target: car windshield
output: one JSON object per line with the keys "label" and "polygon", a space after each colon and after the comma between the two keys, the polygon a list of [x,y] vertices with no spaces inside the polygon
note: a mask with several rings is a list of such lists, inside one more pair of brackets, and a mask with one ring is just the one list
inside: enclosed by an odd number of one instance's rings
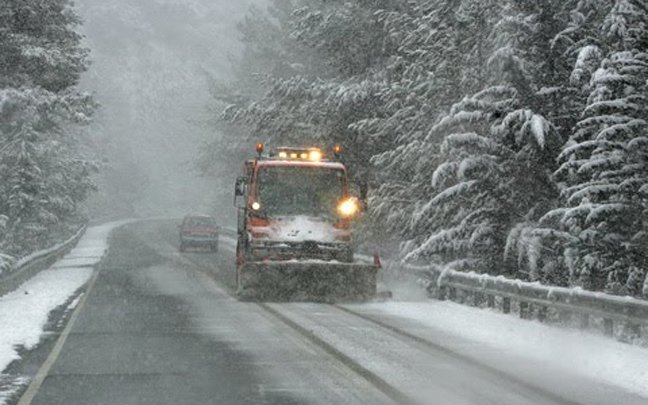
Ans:
{"label": "car windshield", "polygon": [[258,176],[258,199],[266,215],[271,216],[303,215],[322,216],[334,216],[336,203],[342,195],[345,175],[343,170],[335,168],[311,167],[271,167],[260,168]]}

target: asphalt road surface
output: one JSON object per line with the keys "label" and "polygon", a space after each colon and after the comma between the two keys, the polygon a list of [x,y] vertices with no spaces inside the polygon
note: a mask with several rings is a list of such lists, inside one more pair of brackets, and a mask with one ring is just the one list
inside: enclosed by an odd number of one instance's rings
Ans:
{"label": "asphalt road surface", "polygon": [[[218,253],[198,251],[179,254],[175,224],[157,221],[134,224],[115,231],[110,244],[110,250],[78,312],[60,348],[38,389],[23,398],[23,403],[46,404],[340,404],[420,403],[441,404],[556,404],[579,403],[641,403],[641,399],[586,381],[570,381],[554,376],[565,384],[538,383],[451,353],[424,332],[393,319],[375,319],[359,306],[342,307],[311,303],[258,304],[238,302],[234,297],[233,240],[223,236]],[[400,331],[419,330],[420,336]]]}

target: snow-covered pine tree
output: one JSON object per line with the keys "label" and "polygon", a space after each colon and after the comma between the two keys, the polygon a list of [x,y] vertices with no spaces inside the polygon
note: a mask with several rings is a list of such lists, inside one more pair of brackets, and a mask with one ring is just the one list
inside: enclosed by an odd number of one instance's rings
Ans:
{"label": "snow-covered pine tree", "polygon": [[79,22],[69,0],[56,0],[48,2],[7,0],[0,11],[0,214],[7,218],[0,244],[0,249],[15,254],[22,254],[40,248],[66,235],[71,222],[77,221],[77,204],[83,200],[91,188],[89,164],[81,158],[72,127],[88,120],[95,106],[90,97],[75,92],[74,88],[82,72],[86,69],[87,50],[81,47],[79,34],[75,31]]}
{"label": "snow-covered pine tree", "polygon": [[[438,163],[435,159],[442,137],[426,141],[429,130],[443,113],[465,94],[472,94],[485,84],[480,81],[487,62],[487,50],[483,49],[488,35],[484,32],[477,32],[485,20],[494,21],[497,17],[497,6],[492,1],[484,4],[468,1],[434,1],[418,3],[406,10],[384,10],[376,14],[396,46],[385,68],[383,89],[379,93],[385,110],[384,116],[361,121],[353,125],[369,137],[378,139],[386,145],[384,152],[374,157],[373,162],[376,168],[376,186],[370,206],[372,221],[384,227],[392,234],[409,239],[414,236],[402,225],[409,221],[420,202],[426,200],[432,192],[429,177]],[[479,15],[478,22],[470,19]]]}
{"label": "snow-covered pine tree", "polygon": [[0,209],[8,218],[5,236],[2,245],[7,251],[16,254],[22,253],[26,248],[31,249],[44,246],[51,242],[50,238],[60,236],[68,231],[67,222],[76,219],[78,202],[84,201],[93,187],[90,177],[94,165],[78,156],[76,138],[64,128],[75,120],[92,114],[93,103],[73,95],[70,101],[45,90],[37,88],[32,90],[0,89],[0,191]]}
{"label": "snow-covered pine tree", "polygon": [[[568,285],[564,250],[578,238],[551,222],[552,216],[537,220],[557,206],[558,194],[550,174],[558,168],[556,157],[588,103],[591,79],[617,39],[641,36],[635,24],[639,1],[621,0],[612,3],[601,0],[486,1],[464,0],[394,3],[368,0],[354,3],[316,0],[298,0],[283,4],[282,14],[282,49],[304,51],[288,59],[288,67],[266,75],[259,93],[227,110],[225,116],[256,135],[260,131],[298,141],[308,131],[317,140],[333,139],[370,149],[377,170],[370,216],[391,234],[406,239],[403,249],[410,259],[436,257],[443,262],[468,258],[483,271],[502,272],[555,284]],[[352,45],[340,51],[339,45],[347,40],[349,30],[360,35],[369,30],[358,27],[371,27],[371,37],[359,37],[357,43],[372,51],[349,56]],[[614,51],[632,51],[639,46],[625,43]],[[458,232],[454,244],[440,238]],[[517,258],[500,265],[504,253]],[[463,197],[453,201],[445,199],[450,194]],[[470,164],[485,166],[480,172]]]}
{"label": "snow-covered pine tree", "polygon": [[407,243],[405,260],[435,259],[454,268],[529,278],[539,278],[533,275],[517,274],[517,267],[507,268],[502,264],[508,231],[516,224],[533,220],[553,198],[553,191],[547,171],[542,167],[546,155],[558,146],[555,129],[543,117],[521,107],[515,88],[504,86],[493,86],[454,105],[448,116],[444,118],[430,131],[429,138],[434,139],[438,133],[446,134],[438,159],[442,163],[435,167],[425,167],[421,174],[434,170],[431,180],[434,191],[427,202],[422,202],[409,224],[410,232],[418,237]]}
{"label": "snow-covered pine tree", "polygon": [[321,4],[316,0],[270,0],[267,10],[252,6],[242,22],[237,25],[243,44],[242,56],[235,62],[234,80],[225,83],[213,79],[211,86],[213,119],[207,124],[217,129],[216,133],[223,134],[208,140],[197,161],[197,167],[202,173],[211,174],[214,169],[214,162],[220,161],[224,150],[232,159],[232,165],[247,156],[251,144],[261,140],[273,141],[264,137],[272,130],[259,132],[251,116],[262,112],[267,93],[276,88],[275,81],[288,80],[297,75],[308,75],[313,67],[311,61],[313,51],[302,47],[292,36],[293,27],[292,18],[295,11],[312,3]]}
{"label": "snow-covered pine tree", "polygon": [[[378,115],[381,111],[378,97],[379,81],[373,74],[375,70],[379,70],[384,60],[385,37],[374,17],[374,7],[389,1],[338,2],[305,1],[293,3],[293,7],[299,5],[282,24],[281,32],[290,31],[280,48],[294,48],[288,69],[282,69],[283,75],[269,73],[264,84],[266,92],[245,103],[227,106],[223,117],[225,121],[243,126],[247,133],[272,143],[311,144],[329,146],[335,143],[342,143],[346,150],[345,157],[355,173],[362,175],[360,169],[368,167],[368,161],[380,144],[352,129],[350,125],[360,120]],[[347,41],[356,48],[341,46],[342,41]]]}
{"label": "snow-covered pine tree", "polygon": [[53,92],[63,91],[77,84],[81,73],[87,69],[88,50],[80,45],[82,37],[76,30],[80,23],[79,17],[75,14],[70,0],[52,0],[45,2],[34,0],[3,0],[3,6],[0,11],[0,88],[27,86],[40,87]]}
{"label": "snow-covered pine tree", "polygon": [[560,220],[558,225],[578,239],[566,251],[566,262],[569,266],[572,283],[593,290],[604,290],[610,293],[640,295],[648,263],[648,256],[645,251],[648,235],[646,216],[648,212],[648,141],[648,36],[647,31],[648,11],[642,1],[618,0],[600,25],[603,34],[601,48],[586,48],[587,59],[602,58],[597,70],[592,73],[589,87],[591,91],[582,115],[560,157],[561,166],[556,175],[563,183],[564,208],[547,213],[547,219]]}
{"label": "snow-covered pine tree", "polygon": [[[418,89],[427,89],[429,94],[421,94],[419,106],[425,105],[427,116],[416,121],[428,126],[408,128],[398,134],[396,148],[374,158],[385,179],[372,202],[374,215],[390,225],[408,240],[403,249],[407,259],[427,258],[439,254],[442,262],[472,258],[480,271],[503,272],[502,260],[506,233],[519,221],[525,222],[540,215],[555,195],[555,190],[548,178],[560,140],[553,125],[531,110],[537,104],[538,77],[545,73],[542,56],[536,61],[531,49],[538,48],[548,53],[549,46],[536,43],[548,24],[538,23],[541,4],[529,10],[518,7],[514,2],[429,2],[421,15],[411,19],[386,16],[392,32],[398,32],[398,22],[404,19],[409,27],[420,27],[418,39],[413,33],[402,37],[407,39],[399,50],[407,50],[399,61],[405,72],[427,71],[428,76],[402,75],[401,88],[409,89],[407,100],[414,100]],[[470,159],[482,162],[491,161],[492,177],[476,179],[458,171],[463,161],[476,163]],[[455,105],[441,123],[433,125],[446,103],[458,94],[473,93],[488,83],[495,85]],[[499,247],[479,252],[489,244],[471,233],[491,227],[490,241]],[[491,218],[482,210],[473,217],[468,214],[486,200],[490,200]],[[526,182],[515,172],[522,167],[535,172]],[[501,218],[497,208],[499,203],[507,212],[518,212],[517,217]],[[431,182],[432,172],[437,174],[436,181],[448,174],[447,184]],[[465,195],[461,198],[444,200],[446,186],[449,194]],[[471,134],[464,145],[453,141]],[[519,203],[519,210],[512,210],[511,198]],[[496,186],[498,175],[502,182],[511,182],[505,186]],[[398,105],[409,106],[402,96]],[[529,136],[533,131],[547,138]],[[447,245],[452,237],[457,243],[452,246]],[[485,142],[498,151],[487,150]],[[463,215],[470,219],[463,223]],[[402,112],[394,117],[402,118]]]}

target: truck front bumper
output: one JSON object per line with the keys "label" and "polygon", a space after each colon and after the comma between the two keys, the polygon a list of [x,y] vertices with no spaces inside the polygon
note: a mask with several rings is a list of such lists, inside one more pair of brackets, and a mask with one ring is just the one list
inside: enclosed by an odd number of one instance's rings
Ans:
{"label": "truck front bumper", "polygon": [[255,240],[250,243],[250,253],[253,260],[290,260],[294,259],[299,260],[305,259],[324,260],[334,260],[352,251],[352,247],[350,242],[323,242],[307,241],[299,242],[273,241]]}

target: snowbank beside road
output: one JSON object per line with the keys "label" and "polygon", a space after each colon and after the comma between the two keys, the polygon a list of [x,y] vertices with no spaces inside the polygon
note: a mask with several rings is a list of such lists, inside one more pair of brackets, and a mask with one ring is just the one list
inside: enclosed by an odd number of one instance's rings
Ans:
{"label": "snowbank beside road", "polygon": [[[535,364],[544,364],[548,367],[585,377],[605,384],[617,386],[648,398],[648,349],[618,342],[608,338],[583,331],[549,326],[538,322],[521,320],[511,316],[449,302],[393,302],[369,304],[360,307],[352,306],[353,309],[391,319],[404,318],[425,326],[422,330],[437,331],[434,338],[455,351],[480,360],[485,360],[496,368],[507,367],[506,361],[514,358],[530,369]],[[412,333],[420,335],[420,330]]]}
{"label": "snowbank beside road", "polygon": [[121,221],[88,228],[86,232],[74,249],[49,269],[41,272],[23,284],[17,290],[0,297],[0,371],[4,370],[13,361],[19,359],[18,348],[31,349],[38,344],[51,311],[66,303],[74,293],[88,281],[93,272],[93,268],[102,258],[107,250],[108,236],[114,228],[127,222]]}
{"label": "snowbank beside road", "polygon": [[64,268],[43,271],[22,285],[19,289],[0,298],[0,369],[4,370],[12,361],[19,359],[17,348],[22,347],[30,350],[38,344],[49,314],[52,310],[64,304],[81,286],[87,282],[92,273],[92,268],[86,267],[78,268]]}

